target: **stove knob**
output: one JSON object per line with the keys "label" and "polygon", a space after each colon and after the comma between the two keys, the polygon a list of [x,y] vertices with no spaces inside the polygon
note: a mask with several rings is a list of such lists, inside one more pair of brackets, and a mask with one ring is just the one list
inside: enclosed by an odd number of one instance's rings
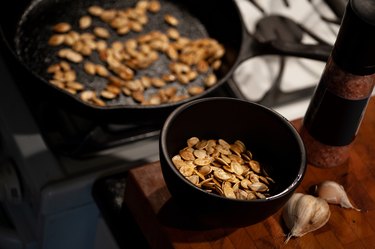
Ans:
{"label": "stove knob", "polygon": [[22,194],[19,180],[17,172],[16,172],[14,164],[9,160],[7,160],[0,163],[0,201],[2,202],[6,202],[16,204],[21,202],[22,200]]}

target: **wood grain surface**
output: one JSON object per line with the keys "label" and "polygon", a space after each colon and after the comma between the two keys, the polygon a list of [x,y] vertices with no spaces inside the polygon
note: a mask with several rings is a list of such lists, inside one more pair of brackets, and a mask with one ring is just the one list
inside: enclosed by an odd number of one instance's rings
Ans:
{"label": "wood grain surface", "polygon": [[[228,228],[202,229],[180,226],[176,225],[179,217],[183,217],[184,213],[173,205],[173,201],[165,185],[159,162],[155,162],[130,170],[125,196],[125,201],[152,248],[205,249],[223,248],[228,249],[261,249],[274,248],[333,249],[337,248],[344,249],[375,249],[375,243],[375,110],[375,99],[371,98],[365,116],[353,146],[349,161],[344,165],[329,169],[317,168],[309,165],[302,183],[296,192],[308,193],[312,186],[326,180],[333,180],[343,185],[353,204],[362,210],[359,212],[354,210],[342,208],[336,205],[330,205],[331,215],[330,219],[325,226],[300,238],[293,238],[285,245],[285,236],[288,232],[281,219],[281,210],[261,223],[236,229]],[[298,128],[301,121],[296,121],[292,123]]]}

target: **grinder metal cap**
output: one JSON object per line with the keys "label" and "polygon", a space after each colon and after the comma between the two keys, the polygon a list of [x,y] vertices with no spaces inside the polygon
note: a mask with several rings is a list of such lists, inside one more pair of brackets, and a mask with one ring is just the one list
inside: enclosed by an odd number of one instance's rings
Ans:
{"label": "grinder metal cap", "polygon": [[350,0],[346,7],[346,9],[336,41],[332,53],[332,57],[336,64],[344,70],[357,75],[367,75],[375,73],[375,0]]}

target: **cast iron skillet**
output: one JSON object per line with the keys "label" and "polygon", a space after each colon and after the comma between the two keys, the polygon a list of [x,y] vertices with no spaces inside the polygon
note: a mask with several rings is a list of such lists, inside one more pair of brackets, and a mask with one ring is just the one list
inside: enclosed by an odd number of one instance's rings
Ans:
{"label": "cast iron skillet", "polygon": [[[107,8],[123,8],[135,6],[136,0],[36,0],[32,1],[20,0],[2,3],[0,18],[1,32],[3,39],[13,55],[16,59],[16,65],[20,66],[17,76],[21,78],[22,83],[33,86],[41,92],[40,96],[68,107],[85,115],[113,120],[129,120],[142,121],[163,120],[175,107],[189,101],[206,96],[215,95],[217,89],[225,83],[239,64],[246,59],[255,55],[252,48],[260,45],[250,37],[244,26],[238,7],[233,0],[182,0],[174,1],[160,0],[163,7],[159,13],[153,15],[143,32],[148,32],[152,30],[166,30],[167,26],[162,18],[165,13],[171,13],[180,20],[178,29],[182,35],[192,38],[210,37],[215,39],[224,46],[225,52],[221,66],[215,73],[219,82],[201,94],[176,103],[163,104],[155,106],[145,106],[134,103],[124,96],[108,103],[104,108],[81,101],[79,97],[68,93],[54,86],[47,81],[51,76],[47,74],[46,67],[59,60],[55,54],[57,49],[46,44],[52,32],[51,28],[54,24],[64,21],[73,24],[73,30],[80,30],[77,26],[78,18],[87,13],[87,8],[92,5],[97,5]],[[308,57],[316,59],[326,58],[329,50],[322,51],[293,44],[273,42],[266,44],[262,44],[262,53],[283,54]],[[79,81],[96,90],[102,89],[105,82],[79,72]],[[154,65],[145,72],[149,76],[159,75],[169,64],[165,61]],[[117,37],[112,32],[112,39],[125,39],[139,35],[139,33],[132,33],[122,38]],[[186,87],[176,83],[180,91],[186,91]],[[199,78],[191,84],[202,84],[202,80]],[[95,56],[90,59],[99,61]],[[41,90],[36,87],[40,84]]]}

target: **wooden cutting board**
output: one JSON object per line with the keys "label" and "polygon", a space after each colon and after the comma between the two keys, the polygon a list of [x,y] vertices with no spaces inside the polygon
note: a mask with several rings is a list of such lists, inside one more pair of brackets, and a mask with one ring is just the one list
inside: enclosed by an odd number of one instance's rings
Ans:
{"label": "wooden cutting board", "polygon": [[[360,208],[361,212],[342,208],[335,205],[330,205],[331,215],[329,222],[323,227],[302,237],[292,239],[284,245],[285,236],[288,232],[283,224],[281,217],[281,210],[261,223],[236,229],[222,228],[200,230],[172,225],[174,221],[185,214],[171,204],[172,200],[169,192],[165,185],[159,162],[155,162],[135,168],[130,171],[124,200],[152,248],[159,249],[175,248],[180,249],[212,249],[216,248],[235,249],[299,248],[308,249],[344,248],[351,249],[375,249],[375,99],[372,98],[351,152],[350,160],[345,165],[329,169],[321,169],[309,165],[302,183],[296,191],[307,193],[311,187],[325,180],[333,180],[343,185],[349,197],[355,205]],[[300,120],[293,122],[296,127],[300,127]]]}

